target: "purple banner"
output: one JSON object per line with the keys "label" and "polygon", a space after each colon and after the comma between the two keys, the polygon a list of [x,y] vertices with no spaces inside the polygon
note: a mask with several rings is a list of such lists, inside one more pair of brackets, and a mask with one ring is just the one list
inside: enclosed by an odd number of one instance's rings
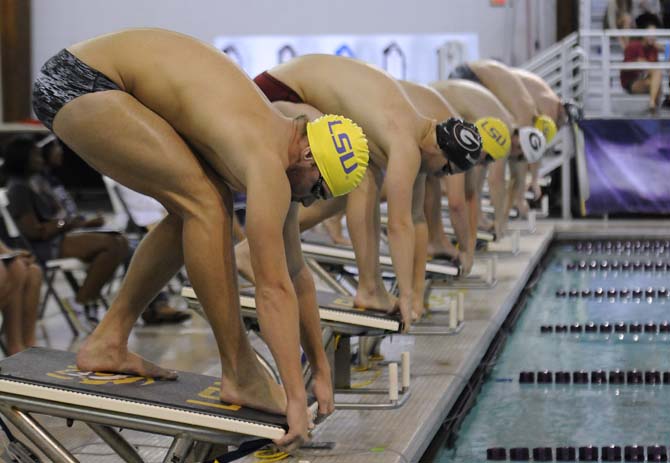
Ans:
{"label": "purple banner", "polygon": [[583,131],[585,144],[585,152],[590,190],[590,196],[586,203],[587,214],[626,213],[641,213],[664,214],[670,213],[670,120],[666,119],[615,120],[592,119],[580,121],[580,127]]}

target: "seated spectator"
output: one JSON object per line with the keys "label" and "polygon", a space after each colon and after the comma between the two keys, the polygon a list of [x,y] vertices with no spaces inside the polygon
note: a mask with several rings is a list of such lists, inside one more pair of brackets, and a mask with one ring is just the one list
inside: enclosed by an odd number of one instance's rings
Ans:
{"label": "seated spectator", "polygon": [[[45,163],[45,167],[41,173],[32,176],[31,185],[38,191],[45,192],[56,199],[61,209],[65,211],[68,218],[82,220],[86,226],[93,227],[103,226],[106,222],[101,214],[87,220],[80,212],[72,196],[67,190],[61,180],[53,173],[63,164],[63,148],[60,142],[54,135],[50,134],[35,145],[41,149]],[[169,305],[169,295],[163,290],[151,301],[143,313],[142,318],[145,324],[178,323],[190,319],[191,315],[186,311],[174,308]],[[137,194],[126,188],[127,191],[137,195],[126,200],[135,223],[147,230],[163,218],[166,213],[165,208],[152,198]],[[139,240],[129,240],[130,251],[125,263],[128,264],[135,250],[139,244]]]}
{"label": "seated spectator", "polygon": [[41,149],[44,161],[44,167],[42,171],[32,176],[30,182],[33,189],[39,193],[43,193],[47,196],[54,198],[65,219],[78,220],[82,223],[82,228],[95,228],[104,226],[105,220],[103,216],[99,213],[92,217],[86,217],[80,212],[74,199],[58,176],[53,173],[63,165],[63,148],[60,142],[54,135],[50,134],[43,139],[36,143],[36,147]]}
{"label": "seated spectator", "polygon": [[78,258],[89,264],[88,272],[74,299],[67,302],[76,310],[85,313],[96,322],[95,315],[103,286],[111,280],[117,267],[125,260],[128,252],[128,244],[126,239],[117,233],[78,232],[73,234],[71,230],[85,226],[97,225],[78,217],[72,218],[60,206],[58,201],[49,189],[37,190],[34,185],[42,183],[32,177],[44,170],[44,162],[41,153],[31,138],[25,137],[16,137],[9,142],[5,150],[5,161],[3,168],[9,178],[8,187],[9,209],[24,237],[26,237],[36,257],[42,262],[56,258]]}
{"label": "seated spectator", "polygon": [[[134,191],[120,184],[117,184],[119,194],[122,200],[126,205],[131,220],[136,226],[140,227],[149,232],[166,216],[167,212],[163,206],[153,198]],[[149,304],[142,314],[143,321],[146,325],[169,323],[179,323],[191,318],[191,314],[187,311],[181,310],[170,306],[169,301],[169,297],[166,291],[161,291]],[[134,252],[140,243],[138,240],[130,240],[131,252]]]}
{"label": "seated spectator", "polygon": [[0,240],[0,307],[3,317],[2,328],[6,343],[7,354],[12,355],[35,345],[35,332],[42,279],[42,272],[40,268],[35,262],[34,258],[28,251],[10,249]]}
{"label": "seated spectator", "polygon": [[[662,75],[660,69],[651,69],[647,70],[639,69],[634,70],[622,70],[620,74],[621,85],[628,92],[632,94],[649,94],[649,111],[656,114],[659,105]],[[650,36],[648,37],[638,38],[631,40],[624,50],[624,62],[657,62],[659,51],[656,42],[655,37]],[[655,14],[645,13],[638,17],[637,22],[638,29],[654,30],[659,27],[660,21]]]}

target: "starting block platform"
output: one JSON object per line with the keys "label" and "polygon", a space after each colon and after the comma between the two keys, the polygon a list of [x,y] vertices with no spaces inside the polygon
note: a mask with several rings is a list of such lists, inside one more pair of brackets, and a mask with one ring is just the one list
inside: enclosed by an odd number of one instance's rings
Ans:
{"label": "starting block platform", "polygon": [[[302,253],[307,257],[311,257],[320,263],[324,263],[344,265],[356,265],[355,252],[351,249],[302,241]],[[426,265],[426,273],[429,278],[457,277],[461,274],[459,266],[446,261],[434,262],[428,262]],[[382,270],[389,271],[394,271],[391,256],[380,254],[379,260]]]}
{"label": "starting block platform", "polygon": [[[339,333],[358,336],[363,335],[379,335],[399,333],[401,329],[401,321],[399,316],[386,314],[382,312],[353,308],[353,297],[339,295],[322,291],[317,291],[317,302],[319,306],[319,313],[322,324],[327,326]],[[243,317],[257,318],[255,299],[252,293],[244,293],[240,294],[240,303]],[[180,295],[185,298],[192,309],[198,310],[200,306],[193,288],[189,287],[183,287]]]}
{"label": "starting block platform", "polygon": [[74,353],[43,348],[32,348],[0,361],[0,413],[38,447],[51,461],[73,463],[78,460],[29,414],[36,413],[85,422],[113,448],[124,461],[142,462],[136,450],[113,428],[117,427],[174,436],[173,444],[164,461],[182,462],[196,442],[239,446],[250,440],[262,445],[283,437],[288,428],[286,417],[219,402],[219,378],[180,371],[176,381],[162,381],[131,375],[78,371]]}

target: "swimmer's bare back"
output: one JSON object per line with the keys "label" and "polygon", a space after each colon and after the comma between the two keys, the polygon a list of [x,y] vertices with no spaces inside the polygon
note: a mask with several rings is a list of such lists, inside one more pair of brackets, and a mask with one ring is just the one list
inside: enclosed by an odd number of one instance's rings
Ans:
{"label": "swimmer's bare back", "polygon": [[313,54],[297,57],[267,71],[273,76],[291,88],[307,103],[325,113],[341,114],[350,118],[362,127],[371,145],[378,149],[371,149],[370,156],[377,165],[386,166],[391,143],[397,138],[408,137],[416,141],[417,147],[430,126],[430,121],[420,115],[408,99],[398,83],[392,76],[381,69],[358,60],[340,56]]}
{"label": "swimmer's bare back", "polygon": [[482,83],[487,88],[494,94],[513,115],[518,126],[532,126],[536,110],[535,102],[519,78],[514,73],[512,69],[503,64],[493,60],[482,60],[468,63]]}
{"label": "swimmer's bare back", "polygon": [[[284,119],[272,107],[246,74],[222,52],[192,37],[161,29],[130,29],[94,38],[68,47],[69,51],[85,63],[106,75],[121,88],[164,119],[198,151],[206,155],[208,161],[218,156],[222,161],[215,168],[233,188],[243,190],[245,164],[252,153],[285,152],[287,147],[277,145],[286,139]],[[257,133],[264,133],[266,137],[258,137]]]}
{"label": "swimmer's bare back", "polygon": [[514,122],[512,115],[492,92],[482,85],[471,81],[460,79],[450,79],[431,83],[430,86],[436,89],[453,107],[466,121],[474,123],[479,119],[485,117],[496,117],[500,119],[509,127],[513,127]]}

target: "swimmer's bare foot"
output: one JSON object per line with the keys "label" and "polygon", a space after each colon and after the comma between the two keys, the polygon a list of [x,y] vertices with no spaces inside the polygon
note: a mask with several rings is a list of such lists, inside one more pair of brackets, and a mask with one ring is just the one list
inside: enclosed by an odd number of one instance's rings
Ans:
{"label": "swimmer's bare foot", "polygon": [[363,308],[373,310],[388,312],[392,311],[395,307],[397,302],[397,298],[389,293],[385,288],[379,288],[376,292],[370,293],[359,289],[354,299],[354,307]]}
{"label": "swimmer's bare foot", "polygon": [[177,379],[177,372],[160,367],[154,363],[150,362],[138,355],[128,351],[127,346],[122,346],[110,342],[104,339],[97,338],[92,334],[84,343],[80,349],[77,355],[76,363],[79,370],[84,371],[105,372],[127,374],[165,380],[173,380]]}
{"label": "swimmer's bare foot", "polygon": [[351,241],[343,235],[343,229],[341,221],[341,216],[337,214],[337,216],[324,220],[323,224],[329,236],[335,245],[351,246]]}
{"label": "swimmer's bare foot", "polygon": [[419,320],[423,315],[426,309],[424,301],[423,295],[418,295],[420,296],[415,295],[412,306],[412,322]]}
{"label": "swimmer's bare foot", "polygon": [[398,298],[395,307],[388,313],[400,313],[402,320],[403,324],[402,329],[402,333],[407,333],[411,327],[414,320],[414,311],[412,298]]}
{"label": "swimmer's bare foot", "polygon": [[341,246],[345,246],[350,247],[352,244],[350,240],[342,235],[338,236],[330,235],[331,241],[332,239],[333,244]]}
{"label": "swimmer's bare foot", "polygon": [[519,214],[519,218],[524,220],[528,218],[529,207],[528,202],[524,199],[525,200],[521,201],[517,208]]}
{"label": "swimmer's bare foot", "polygon": [[248,244],[248,241],[244,240],[235,246],[235,257],[237,269],[241,276],[253,284],[255,281],[252,267],[250,257],[250,252]]}
{"label": "swimmer's bare foot", "polygon": [[221,381],[220,396],[221,402],[243,406],[275,414],[286,415],[287,399],[283,387],[275,381],[267,371],[266,371],[255,358],[248,363],[256,364],[240,371],[240,375],[236,378],[224,374]]}

